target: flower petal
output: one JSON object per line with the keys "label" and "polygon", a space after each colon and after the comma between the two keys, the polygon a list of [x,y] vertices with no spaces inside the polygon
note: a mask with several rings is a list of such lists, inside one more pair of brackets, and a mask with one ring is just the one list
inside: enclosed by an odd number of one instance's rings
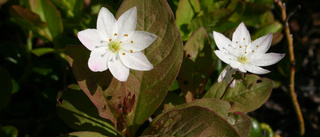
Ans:
{"label": "flower petal", "polygon": [[244,73],[248,72],[245,70],[247,69],[245,69],[243,64],[237,61],[232,61],[231,60],[230,65],[232,68]]}
{"label": "flower petal", "polygon": [[251,43],[251,47],[254,48],[252,47],[256,47],[255,50],[254,54],[257,55],[261,54],[265,54],[270,47],[271,46],[272,38],[273,36],[271,32],[270,34],[266,35],[255,40]]}
{"label": "flower petal", "polygon": [[157,36],[151,33],[143,31],[135,31],[132,35],[132,36],[127,39],[127,40],[123,42],[122,48],[127,51],[130,52],[132,50],[133,52],[145,50],[144,49],[151,45],[157,37]]}
{"label": "flower petal", "polygon": [[[251,39],[250,34],[245,25],[242,21],[239,26],[237,28],[233,34],[232,41],[233,44],[237,46],[236,47],[242,52],[240,53],[245,53],[246,49],[249,46],[251,42]],[[246,48],[246,44],[247,46]]]}
{"label": "flower petal", "polygon": [[257,66],[250,64],[246,64],[244,67],[246,70],[252,73],[257,74],[265,74],[270,72],[270,71]]}
{"label": "flower petal", "polygon": [[101,41],[104,40],[102,36],[104,35],[102,33],[95,29],[86,29],[81,31],[77,34],[79,39],[83,45],[87,48],[92,51],[92,50],[96,48],[96,46],[102,46]]}
{"label": "flower petal", "polygon": [[120,60],[117,54],[111,54],[111,56],[109,58],[108,62],[108,66],[112,75],[117,79],[118,79],[118,80],[123,82],[127,80],[129,75],[130,69],[123,65],[123,64]]}
{"label": "flower petal", "polygon": [[223,50],[216,50],[214,51],[217,57],[221,60],[227,64],[229,64],[231,61],[233,57],[233,56],[230,55],[225,53]]}
{"label": "flower petal", "polygon": [[230,87],[233,88],[234,88],[236,83],[236,79],[234,79],[231,84]]}
{"label": "flower petal", "polygon": [[104,35],[109,35],[107,36],[109,37],[105,36],[107,37],[104,39],[108,39],[113,37],[114,33],[116,33],[117,30],[116,29],[115,24],[116,20],[114,16],[107,8],[103,7],[102,7],[98,15],[97,24],[97,30],[101,31]]}
{"label": "flower petal", "polygon": [[144,71],[153,69],[153,65],[149,62],[145,55],[141,52],[137,52],[133,53],[127,52],[123,50],[124,51],[119,51],[119,55],[122,62],[125,66],[131,69],[138,70],[140,70]]}
{"label": "flower petal", "polygon": [[217,32],[213,31],[213,36],[216,44],[218,48],[218,49],[222,50],[223,48],[224,47],[225,47],[232,44],[233,43],[229,40],[231,39],[229,39],[222,34]]}
{"label": "flower petal", "polygon": [[280,61],[285,55],[286,54],[270,53],[266,53],[268,54],[264,54],[258,57],[259,58],[254,58],[249,62],[252,64],[258,66],[269,66],[274,64]]}
{"label": "flower petal", "polygon": [[137,21],[137,8],[135,7],[133,7],[121,15],[117,21],[117,25],[118,29],[119,37],[123,37],[120,39],[124,40],[123,39],[131,37],[135,30]]}
{"label": "flower petal", "polygon": [[98,49],[94,49],[90,54],[90,56],[88,62],[88,66],[91,71],[95,72],[99,72],[104,71],[108,69],[108,59],[111,54],[111,52],[106,49],[108,48],[96,48]]}
{"label": "flower petal", "polygon": [[227,72],[226,67],[220,74],[218,78],[218,83],[220,83],[225,77]]}

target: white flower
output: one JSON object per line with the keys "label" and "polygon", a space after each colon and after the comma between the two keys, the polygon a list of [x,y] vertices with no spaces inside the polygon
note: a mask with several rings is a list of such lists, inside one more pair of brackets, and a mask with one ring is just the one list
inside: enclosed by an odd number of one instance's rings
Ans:
{"label": "white flower", "polygon": [[126,81],[129,75],[130,69],[145,71],[153,69],[153,65],[150,63],[146,57],[141,51],[148,47],[157,37],[156,35],[147,32],[141,31],[135,31],[137,20],[137,8],[133,7],[120,16],[118,20],[116,20],[112,13],[107,9],[103,7],[100,11],[98,16],[97,23],[97,29],[87,29],[79,32],[78,37],[81,42],[85,47],[91,51],[90,56],[88,61],[88,65],[91,70],[95,72],[100,72],[109,69],[113,76],[120,81]]}
{"label": "white flower", "polygon": [[233,34],[232,41],[224,36],[223,34],[214,31],[213,33],[214,39],[219,50],[214,51],[217,56],[224,62],[230,65],[232,69],[226,69],[220,74],[219,79],[222,78],[222,79],[226,76],[227,72],[223,72],[234,69],[244,73],[249,72],[256,74],[265,74],[271,71],[261,68],[261,66],[267,66],[275,64],[283,58],[285,54],[271,53],[266,53],[269,48],[270,48],[272,40],[272,33],[264,36],[257,39],[252,42],[249,31],[248,31],[243,22],[237,27],[237,28]]}
{"label": "white flower", "polygon": [[218,82],[220,83],[224,78],[227,84],[229,84],[232,80],[232,83],[230,85],[231,88],[234,88],[236,83],[237,82],[233,79],[232,75],[237,71],[234,69],[232,69],[230,65],[227,65],[224,69],[220,74],[218,78]]}

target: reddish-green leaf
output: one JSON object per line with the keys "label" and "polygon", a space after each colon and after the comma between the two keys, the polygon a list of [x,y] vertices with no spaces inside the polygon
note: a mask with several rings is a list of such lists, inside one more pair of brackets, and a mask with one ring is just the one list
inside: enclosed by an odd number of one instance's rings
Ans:
{"label": "reddish-green leaf", "polygon": [[189,137],[198,136],[220,136],[241,137],[232,126],[223,118],[213,111],[208,109],[197,106],[192,106],[182,109],[174,109],[164,114],[158,116],[154,119],[149,127],[145,130],[144,135],[154,135],[161,134],[176,136],[185,136]]}
{"label": "reddish-green leaf", "polygon": [[202,27],[201,27],[193,34],[187,42],[184,47],[185,54],[183,62],[178,77],[178,79],[180,87],[184,94],[188,92],[192,93],[192,94],[196,93],[201,94],[203,93],[206,82],[208,79],[213,69],[213,64],[214,60],[212,56],[212,50],[210,45],[208,36],[206,30]]}
{"label": "reddish-green leaf", "polygon": [[138,17],[136,30],[148,31],[158,36],[155,42],[145,50],[145,53],[150,62],[154,65],[154,69],[150,71],[135,71],[131,70],[131,73],[127,82],[127,89],[137,95],[136,104],[132,114],[127,118],[128,132],[133,134],[141,124],[151,116],[163,100],[169,88],[175,79],[178,73],[182,60],[182,43],[179,32],[175,23],[173,14],[166,0],[149,0],[145,1],[137,0],[125,0],[117,13],[117,17],[134,6],[136,6],[138,11]]}
{"label": "reddish-green leaf", "polygon": [[119,135],[114,128],[113,124],[110,121],[100,117],[97,109],[88,97],[81,90],[78,85],[69,85],[68,89],[67,89],[60,93],[58,95],[57,102],[58,100],[57,107],[57,112],[59,116],[67,125],[76,130],[85,131],[92,131],[97,132],[104,135],[111,136],[119,136]]}
{"label": "reddish-green leaf", "polygon": [[235,113],[230,113],[227,119],[227,120],[237,131],[240,135],[242,137],[247,137],[249,133],[251,126],[251,118],[247,115],[242,112],[233,112]]}
{"label": "reddish-green leaf", "polygon": [[96,132],[85,131],[81,131],[79,132],[75,132],[69,133],[66,135],[58,136],[61,137],[106,137],[106,136]]}
{"label": "reddish-green leaf", "polygon": [[[266,102],[270,95],[273,87],[273,81],[267,78],[261,78],[257,75],[249,74],[244,79],[244,81],[237,81],[235,88],[228,88],[228,90],[225,95],[223,99],[232,103],[231,110],[233,112],[238,111],[246,113],[249,112],[253,111],[260,107],[260,106]],[[206,98],[220,98],[225,90],[228,84],[227,84],[224,79],[221,83],[216,82],[206,93],[204,96]]]}

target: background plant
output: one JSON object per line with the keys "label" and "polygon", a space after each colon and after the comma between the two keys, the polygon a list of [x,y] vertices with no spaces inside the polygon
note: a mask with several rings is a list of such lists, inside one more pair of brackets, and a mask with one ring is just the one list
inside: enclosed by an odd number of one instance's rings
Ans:
{"label": "background plant", "polygon": [[[275,134],[290,135],[299,135],[296,131],[280,128],[279,124],[298,129],[298,123],[292,124],[288,121],[284,123],[280,121],[274,122],[269,120],[282,116],[270,116],[263,112],[284,113],[289,114],[292,110],[279,110],[275,107],[270,107],[270,102],[261,107],[268,99],[271,94],[271,104],[280,100],[286,104],[290,104],[290,99],[278,92],[286,91],[289,80],[289,58],[270,68],[273,73],[259,77],[253,74],[238,78],[243,80],[237,82],[236,89],[230,89],[222,100],[219,100],[226,83],[216,84],[217,76],[224,66],[215,56],[212,51],[216,48],[212,36],[212,30],[221,32],[230,37],[236,26],[243,21],[249,29],[253,40],[269,33],[274,33],[273,45],[270,51],[287,52],[286,40],[283,31],[288,20],[282,20],[278,5],[271,0],[261,1],[242,1],[180,0],[160,1],[140,1],[128,0],[124,1],[102,0],[14,0],[10,1],[2,1],[1,14],[3,15],[1,21],[1,66],[2,86],[0,99],[1,119],[1,134],[12,135],[49,136],[55,136],[64,134],[84,136],[93,135],[101,135],[120,136],[126,134],[131,136],[156,134],[165,135],[204,134],[208,130],[223,134],[227,132],[230,136],[246,136],[250,132],[250,136],[267,136],[259,131],[272,135],[271,127],[253,120],[249,116],[256,117],[261,121],[271,125],[274,130],[282,129]],[[149,48],[145,52],[150,61],[155,65],[155,69],[149,72],[132,71],[126,83],[121,83],[113,79],[109,72],[93,73],[87,67],[88,52],[76,38],[77,32],[87,28],[94,28],[98,12],[102,6],[106,7],[118,17],[125,11],[133,6],[138,6],[138,22],[137,29],[151,32],[157,34],[160,38]],[[297,44],[314,45],[299,38],[298,30],[294,29]],[[305,72],[306,65],[298,58],[296,62],[296,68],[302,68],[301,73]],[[316,134],[313,122],[308,122],[309,130],[306,135]],[[305,57],[303,48],[298,48],[297,57]],[[225,128],[212,127],[212,121],[217,122]],[[315,31],[302,35],[311,39]],[[296,122],[294,114],[285,119]],[[295,2],[288,2],[292,4],[290,11],[295,9]],[[206,125],[201,128],[194,130],[196,125]],[[154,118],[152,123],[147,122],[148,117]],[[248,125],[259,125],[250,130]],[[298,86],[298,94],[303,95],[299,92],[304,90]],[[313,57],[308,54],[307,59],[313,59],[318,52]],[[306,92],[311,97],[317,93]],[[125,111],[129,107],[133,107],[133,111]],[[315,72],[310,78],[317,76]],[[313,112],[308,110],[308,116]],[[167,116],[177,116],[173,119]],[[286,106],[281,103],[280,108]],[[275,92],[271,93],[273,87]],[[194,113],[200,111],[204,113]],[[184,127],[180,130],[179,126]]]}

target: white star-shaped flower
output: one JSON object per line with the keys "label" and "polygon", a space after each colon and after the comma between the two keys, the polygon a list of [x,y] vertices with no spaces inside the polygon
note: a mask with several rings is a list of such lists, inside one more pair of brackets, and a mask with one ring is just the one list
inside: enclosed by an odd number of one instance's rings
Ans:
{"label": "white star-shaped flower", "polygon": [[137,8],[133,7],[124,13],[116,20],[113,14],[106,8],[102,7],[99,13],[97,21],[97,29],[87,29],[79,32],[78,37],[81,42],[85,47],[91,51],[88,63],[89,68],[94,72],[100,72],[109,69],[113,76],[120,81],[126,81],[129,75],[131,69],[145,71],[153,69],[153,65],[149,62],[145,55],[141,51],[148,47],[157,37],[156,35],[143,31],[135,31],[137,20]]}
{"label": "white star-shaped flower", "polygon": [[269,48],[270,48],[272,40],[272,33],[264,36],[257,39],[252,42],[249,31],[248,31],[243,22],[237,27],[237,28],[233,34],[232,41],[224,36],[223,34],[213,31],[214,39],[219,50],[214,51],[218,58],[232,67],[224,69],[218,78],[218,82],[225,78],[228,83],[227,78],[233,75],[227,76],[225,74],[230,74],[226,71],[233,71],[231,74],[235,72],[235,70],[239,71],[243,73],[250,72],[256,74],[265,74],[271,71],[261,68],[263,66],[269,66],[274,64],[281,60],[286,54],[270,53],[266,53]]}

